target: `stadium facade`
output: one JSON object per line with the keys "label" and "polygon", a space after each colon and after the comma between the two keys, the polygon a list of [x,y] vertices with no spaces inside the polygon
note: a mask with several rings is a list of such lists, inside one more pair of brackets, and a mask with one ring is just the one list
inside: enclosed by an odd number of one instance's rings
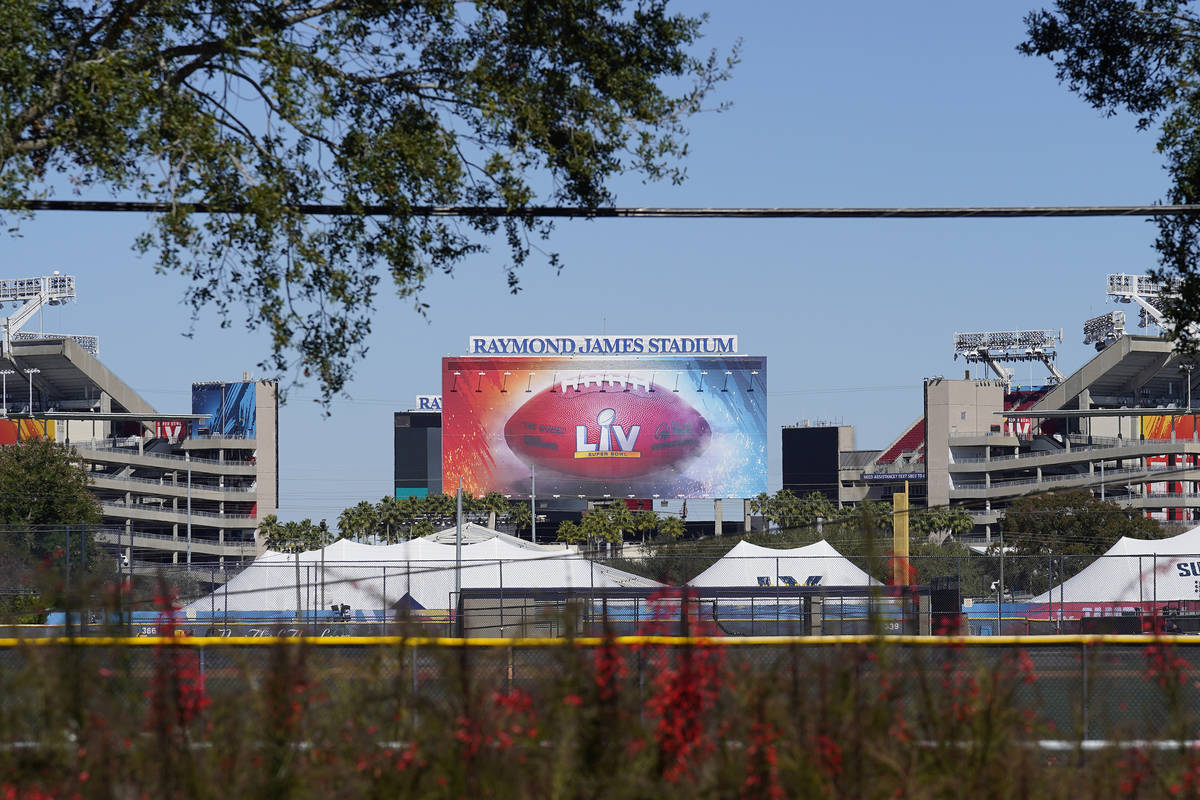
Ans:
{"label": "stadium facade", "polygon": [[0,445],[31,436],[47,437],[73,447],[85,465],[104,518],[94,538],[129,564],[219,564],[252,560],[260,550],[255,537],[260,520],[276,511],[278,500],[278,403],[276,382],[267,380],[197,383],[192,385],[192,407],[189,413],[159,412],[99,360],[99,341],[93,336],[21,332],[20,328],[40,307],[67,302],[75,297],[74,278],[57,274],[37,278],[0,281],[0,301],[22,305],[4,320],[0,350]]}
{"label": "stadium facade", "polygon": [[[996,532],[1008,506],[1019,497],[1056,490],[1082,489],[1163,522],[1195,525],[1200,519],[1200,441],[1192,401],[1200,375],[1193,374],[1193,362],[1175,352],[1170,342],[1161,336],[1135,335],[1124,330],[1124,313],[1117,310],[1085,322],[1085,343],[1096,345],[1097,355],[1068,376],[1055,367],[1051,331],[1013,331],[955,335],[955,351],[994,376],[934,377],[923,380],[924,413],[882,450],[854,450],[852,431],[826,426],[799,426],[783,429],[785,487],[798,492],[823,491],[841,505],[888,497],[906,481],[929,507],[965,507],[975,520],[974,532],[989,541]],[[1109,296],[1118,301],[1138,303],[1145,328],[1162,324],[1157,288],[1138,276],[1109,275]],[[1015,390],[1004,364],[1009,361],[1043,361],[1052,373],[1044,386]],[[787,464],[797,458],[788,451],[820,443],[820,452],[805,452],[803,460],[827,465],[789,486]],[[834,442],[837,446],[837,482],[830,481]]]}

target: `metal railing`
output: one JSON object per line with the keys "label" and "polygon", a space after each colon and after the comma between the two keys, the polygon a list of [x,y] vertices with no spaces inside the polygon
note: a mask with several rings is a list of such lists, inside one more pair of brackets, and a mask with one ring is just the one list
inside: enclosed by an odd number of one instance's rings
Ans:
{"label": "metal railing", "polygon": [[145,504],[129,503],[107,500],[100,500],[101,507],[108,508],[126,509],[156,513],[171,514],[185,518],[189,515],[195,517],[215,518],[234,521],[255,521],[257,516],[201,511],[194,509],[190,512],[180,509],[161,507]]}
{"label": "metal railing", "polygon": [[156,452],[139,452],[136,448],[136,444],[132,446],[114,445],[104,440],[96,440],[79,442],[72,440],[69,444],[77,449],[118,453],[124,454],[140,458],[159,459],[178,463],[189,462],[210,465],[218,465],[234,467],[253,467],[254,463],[249,461],[212,459],[196,456],[187,456]]}
{"label": "metal railing", "polygon": [[[983,481],[952,481],[951,491],[961,489],[978,489],[1060,482],[1072,480],[1092,480],[1097,482],[1101,481],[1101,472],[1097,470],[1093,472],[1084,472],[1062,475],[1044,475],[1040,478],[1036,477],[1013,479],[994,479],[987,483]],[[1143,467],[1114,469],[1106,469],[1103,473],[1104,484],[1112,483],[1124,476],[1143,475],[1157,471],[1170,470],[1178,470],[1182,468],[1166,465],[1148,465]]]}
{"label": "metal railing", "polygon": [[[146,478],[130,477],[94,473],[89,477],[117,482],[128,482],[146,485],[169,487],[186,490],[188,483],[184,482],[174,482]],[[221,486],[204,483],[199,483],[193,480],[190,487],[194,490],[202,490],[226,493],[257,493],[257,487],[237,487]]]}

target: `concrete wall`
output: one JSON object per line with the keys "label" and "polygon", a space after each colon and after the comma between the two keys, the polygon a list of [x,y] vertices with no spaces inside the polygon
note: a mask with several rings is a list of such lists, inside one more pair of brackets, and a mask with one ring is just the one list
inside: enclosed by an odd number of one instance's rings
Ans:
{"label": "concrete wall", "polygon": [[256,454],[257,476],[257,517],[260,522],[265,516],[276,513],[279,500],[278,401],[277,383],[272,380],[259,380],[256,387],[255,402],[256,406],[257,448]]}
{"label": "concrete wall", "polygon": [[995,413],[1003,410],[1004,385],[1000,382],[989,380],[951,380],[935,378],[925,381],[926,465],[929,507],[944,506],[949,503],[950,481],[949,477],[950,439],[952,435],[976,434],[983,435],[991,431],[992,426],[1003,424],[1002,418]]}

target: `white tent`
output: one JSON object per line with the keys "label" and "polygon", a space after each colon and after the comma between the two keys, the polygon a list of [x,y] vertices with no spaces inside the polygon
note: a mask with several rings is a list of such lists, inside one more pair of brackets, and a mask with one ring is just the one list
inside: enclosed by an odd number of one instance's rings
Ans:
{"label": "white tent", "polygon": [[787,549],[770,548],[742,541],[717,562],[689,582],[692,586],[715,587],[833,586],[865,586],[879,583],[841,554],[824,539],[810,545]]}
{"label": "white tent", "polygon": [[[385,609],[447,609],[453,604],[457,553],[452,530],[392,545],[372,545],[340,540],[320,550],[291,554],[267,551],[220,589],[182,609],[185,617],[232,614],[295,613],[296,609],[321,611],[345,604],[352,611],[380,612]],[[575,589],[660,586],[657,582],[599,564],[559,547],[540,547],[475,524],[465,525],[461,557],[461,587],[466,588],[571,588]]]}
{"label": "white tent", "polygon": [[1048,592],[1031,599],[1031,603],[1085,602],[1108,603],[1169,602],[1200,599],[1200,527],[1172,537],[1163,539],[1145,540],[1123,537],[1104,555],[1078,573]]}

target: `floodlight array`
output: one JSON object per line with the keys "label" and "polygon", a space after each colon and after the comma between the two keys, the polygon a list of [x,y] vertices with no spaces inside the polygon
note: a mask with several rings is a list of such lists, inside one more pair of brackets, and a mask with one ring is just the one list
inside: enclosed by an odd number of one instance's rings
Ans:
{"label": "floodlight array", "polygon": [[89,335],[41,333],[19,331],[13,333],[11,337],[12,341],[53,340],[61,340],[70,339],[74,341],[86,352],[94,357],[99,357],[99,350],[98,337]]}
{"label": "floodlight array", "polygon": [[1108,274],[1107,279],[1107,295],[1128,301],[1136,296],[1144,298],[1158,297],[1167,294],[1165,287],[1159,282],[1144,275],[1124,274]]}
{"label": "floodlight array", "polygon": [[58,274],[24,279],[0,280],[0,303],[9,302],[18,302],[22,303],[40,298],[45,304],[56,305],[76,297],[74,277]]}
{"label": "floodlight array", "polygon": [[1083,324],[1084,339],[1083,344],[1098,344],[1117,339],[1125,334],[1125,313],[1121,311],[1114,311],[1091,318]]}
{"label": "floodlight array", "polygon": [[960,333],[954,333],[954,347],[956,353],[977,353],[981,351],[992,352],[1038,350],[1050,350],[1062,339],[1061,331],[1045,330],[1015,330]]}
{"label": "floodlight array", "polygon": [[1166,330],[1171,326],[1164,312],[1166,301],[1175,295],[1166,284],[1153,280],[1146,276],[1127,274],[1108,274],[1107,279],[1107,294],[1118,302],[1136,304],[1140,307],[1139,327],[1157,326]]}

